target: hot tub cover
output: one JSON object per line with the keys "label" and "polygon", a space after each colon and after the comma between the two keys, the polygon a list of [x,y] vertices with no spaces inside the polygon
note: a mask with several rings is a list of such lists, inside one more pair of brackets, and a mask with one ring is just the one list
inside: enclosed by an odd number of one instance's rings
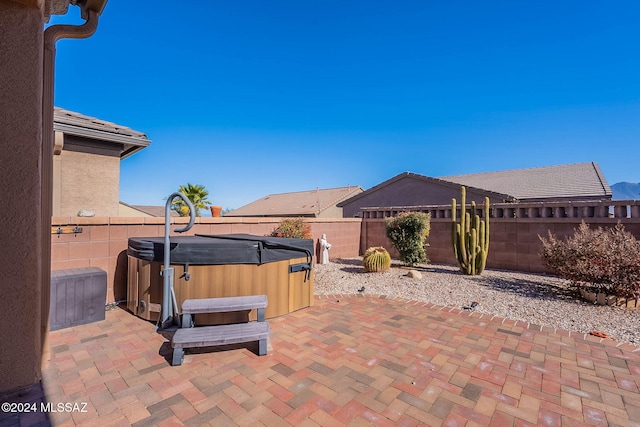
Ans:
{"label": "hot tub cover", "polygon": [[[209,265],[232,264],[261,264],[304,257],[311,263],[314,250],[313,239],[278,238],[243,234],[211,235],[196,234],[195,236],[181,236],[171,237],[170,264]],[[164,262],[164,237],[139,237],[129,239],[127,254],[136,258],[153,262]]]}

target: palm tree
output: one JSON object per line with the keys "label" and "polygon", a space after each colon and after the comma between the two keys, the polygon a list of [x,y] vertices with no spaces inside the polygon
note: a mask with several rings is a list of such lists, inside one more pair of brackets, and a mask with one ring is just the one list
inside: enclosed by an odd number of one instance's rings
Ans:
{"label": "palm tree", "polygon": [[[186,186],[182,185],[179,188],[179,192],[185,195],[190,200],[194,207],[196,216],[200,216],[200,209],[207,209],[212,203],[207,200],[208,192],[203,185],[193,185],[188,182]],[[180,216],[185,216],[189,215],[189,210],[186,204],[182,199],[176,198],[172,203],[172,208],[178,212]]]}

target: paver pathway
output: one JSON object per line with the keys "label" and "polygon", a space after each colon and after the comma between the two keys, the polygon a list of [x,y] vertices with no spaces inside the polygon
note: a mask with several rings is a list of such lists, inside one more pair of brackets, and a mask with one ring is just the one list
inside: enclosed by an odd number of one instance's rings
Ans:
{"label": "paver pathway", "polygon": [[317,296],[313,307],[271,320],[271,339],[268,356],[258,357],[245,344],[210,352],[187,352],[182,366],[170,367],[170,333],[154,331],[154,325],[120,309],[107,312],[105,321],[50,333],[52,352],[43,383],[48,403],[86,403],[86,412],[59,412],[48,415],[53,425],[150,426],[199,425],[304,426],[535,426],[640,426],[640,351],[635,347],[577,333],[555,331],[471,312],[376,296]]}

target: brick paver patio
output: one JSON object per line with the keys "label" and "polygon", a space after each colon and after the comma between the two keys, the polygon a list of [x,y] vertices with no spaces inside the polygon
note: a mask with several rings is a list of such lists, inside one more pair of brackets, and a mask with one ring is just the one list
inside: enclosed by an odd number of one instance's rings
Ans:
{"label": "brick paver patio", "polygon": [[[640,426],[640,351],[633,346],[573,332],[557,331],[467,311],[381,297],[357,295],[316,298],[314,306],[270,321],[272,331],[268,355],[260,357],[252,353],[253,345],[240,345],[210,352],[188,351],[182,366],[171,367],[170,332],[156,333],[154,325],[120,309],[107,312],[105,321],[50,333],[51,360],[44,372],[45,399],[52,403],[86,404],[86,412],[56,412],[48,414],[52,425],[123,426],[226,425],[277,426],[364,426],[535,426]],[[13,421],[4,414],[0,425]]]}

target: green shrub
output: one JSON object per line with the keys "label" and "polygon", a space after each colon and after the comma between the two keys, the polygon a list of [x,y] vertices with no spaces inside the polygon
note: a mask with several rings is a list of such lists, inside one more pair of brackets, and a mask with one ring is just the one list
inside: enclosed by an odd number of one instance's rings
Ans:
{"label": "green shrub", "polygon": [[402,212],[398,216],[386,219],[386,234],[394,248],[398,251],[401,261],[408,266],[412,266],[417,263],[429,262],[425,252],[426,240],[430,232],[430,214],[417,212]]}
{"label": "green shrub", "polygon": [[550,231],[547,238],[540,237],[543,246],[541,254],[544,263],[561,277],[569,281],[573,286],[586,288],[592,292],[603,292],[624,297],[640,298],[640,244],[631,233],[625,231],[623,226],[619,223],[614,227],[607,229],[598,228],[594,230],[582,222],[573,235],[563,240],[558,239]]}
{"label": "green shrub", "polygon": [[367,249],[363,257],[363,265],[366,272],[380,272],[389,270],[391,264],[391,260],[390,256],[388,252],[385,248],[381,247],[371,247]]}
{"label": "green shrub", "polygon": [[270,236],[273,237],[298,238],[303,238],[308,239],[312,237],[311,232],[311,228],[309,224],[305,222],[303,218],[294,218],[290,219],[286,219],[282,220],[276,228],[271,232]]}

